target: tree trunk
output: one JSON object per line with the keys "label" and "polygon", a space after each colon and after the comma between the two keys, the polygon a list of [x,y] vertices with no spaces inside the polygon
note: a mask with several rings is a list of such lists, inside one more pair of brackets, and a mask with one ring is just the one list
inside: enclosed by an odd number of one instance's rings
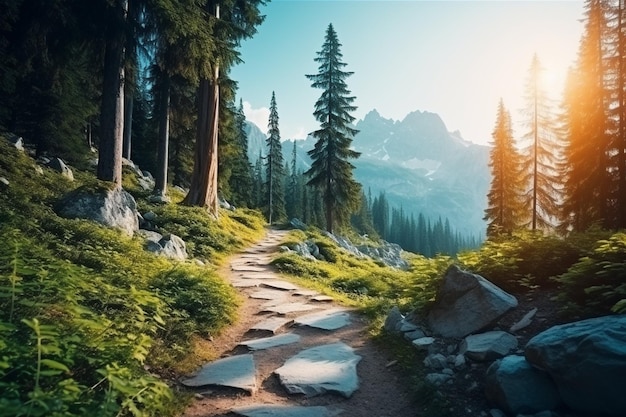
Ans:
{"label": "tree trunk", "polygon": [[[219,105],[220,95],[219,88],[219,66],[215,63],[212,83],[207,79],[201,79],[198,97],[199,101],[197,129],[194,162],[189,192],[183,201],[183,204],[206,207],[210,213],[217,218],[219,205],[218,198],[218,145]],[[219,20],[220,14],[218,4],[215,15]]]}
{"label": "tree trunk", "polygon": [[170,78],[168,74],[162,73],[162,82],[160,94],[159,113],[159,137],[157,163],[157,169],[155,181],[154,195],[165,196],[167,191],[168,173],[169,141],[169,118],[170,96]]}
{"label": "tree trunk", "polygon": [[[118,27],[109,29],[115,34],[108,35],[105,50],[103,80],[103,90],[100,121],[101,132],[100,136],[99,157],[97,171],[97,179],[113,182],[117,187],[121,187],[122,181],[122,158],[124,99],[124,29]],[[121,21],[125,21],[128,4],[127,0],[121,0],[116,11],[122,14]]]}
{"label": "tree trunk", "polygon": [[123,157],[131,161],[131,143],[133,115],[134,102],[134,98],[132,92],[128,90],[129,84],[125,82],[124,110],[124,119],[123,142]]}

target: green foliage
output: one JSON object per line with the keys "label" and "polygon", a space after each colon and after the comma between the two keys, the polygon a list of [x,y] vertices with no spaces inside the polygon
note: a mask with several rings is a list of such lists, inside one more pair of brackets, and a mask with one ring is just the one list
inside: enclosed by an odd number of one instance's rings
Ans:
{"label": "green foliage", "polygon": [[510,236],[486,241],[479,250],[460,254],[458,258],[464,268],[480,275],[507,291],[516,292],[528,290],[529,287],[554,288],[555,284],[551,277],[564,273],[576,260],[589,251],[595,240],[602,232],[591,233],[587,235],[576,235],[566,238],[529,232],[516,232]]}
{"label": "green foliage", "polygon": [[[202,267],[189,263],[174,262],[146,251],[140,238],[129,238],[119,231],[85,220],[59,218],[51,207],[67,193],[70,187],[94,191],[111,185],[95,181],[91,174],[74,170],[76,181],[70,182],[48,168],[38,174],[33,159],[11,147],[2,139],[0,143],[0,176],[9,179],[9,185],[0,184],[0,234],[5,239],[0,251],[0,410],[1,416],[173,416],[181,404],[158,374],[176,375],[198,365],[194,339],[214,333],[233,320],[236,307],[235,291],[219,279],[212,266]],[[194,252],[214,261],[260,236],[264,222],[260,213],[244,210],[224,213],[219,220],[210,220],[205,211],[173,205],[154,207],[139,199],[139,206],[158,212],[162,231],[179,231]],[[172,191],[173,198],[183,198]]]}
{"label": "green foliage", "polygon": [[597,315],[626,312],[626,233],[622,232],[614,234],[607,239],[598,241],[592,252],[586,256],[581,257],[567,272],[557,276],[556,281],[562,285],[563,290],[558,297],[564,304],[566,311],[574,314]]}
{"label": "green foliage", "polygon": [[451,262],[450,258],[441,256],[431,259],[416,255],[407,254],[410,267],[408,271],[391,268],[367,258],[358,258],[339,247],[332,240],[311,229],[306,232],[300,231],[293,231],[284,245],[290,247],[308,239],[315,243],[324,257],[324,261],[305,259],[294,253],[285,253],[276,258],[273,262],[280,272],[290,275],[304,285],[340,296],[347,302],[357,306],[374,320],[383,316],[391,306],[398,305],[404,310],[423,308],[433,301],[441,277]]}

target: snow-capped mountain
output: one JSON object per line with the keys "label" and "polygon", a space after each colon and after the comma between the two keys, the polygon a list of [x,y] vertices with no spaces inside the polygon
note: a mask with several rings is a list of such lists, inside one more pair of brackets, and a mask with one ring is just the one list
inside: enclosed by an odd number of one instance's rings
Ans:
{"label": "snow-capped mountain", "polygon": [[[434,222],[440,216],[449,219],[452,227],[464,234],[484,235],[485,225],[483,220],[490,180],[488,147],[465,141],[458,132],[449,132],[440,117],[436,113],[414,111],[400,121],[383,118],[376,110],[372,110],[354,126],[359,130],[352,143],[355,150],[361,152],[360,158],[352,161],[356,168],[354,172],[356,180],[361,183],[366,194],[371,193],[373,198],[383,191],[392,206],[402,207],[405,213],[422,213]],[[309,137],[303,141],[296,141],[299,163],[305,170],[310,161],[306,152],[314,147],[315,139]],[[253,149],[253,143],[260,143],[256,133],[249,136],[250,157],[253,162],[258,158],[259,148]],[[282,146],[286,162],[292,159],[293,141],[285,141]],[[263,141],[261,149],[265,146]]]}

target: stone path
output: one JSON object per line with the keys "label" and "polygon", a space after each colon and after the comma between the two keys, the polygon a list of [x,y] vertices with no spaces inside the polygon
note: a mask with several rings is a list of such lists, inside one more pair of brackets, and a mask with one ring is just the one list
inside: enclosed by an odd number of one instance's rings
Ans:
{"label": "stone path", "polygon": [[214,346],[220,353],[221,358],[205,365],[194,374],[180,381],[183,386],[195,393],[196,398],[182,417],[215,416],[284,417],[369,416],[383,417],[417,415],[406,393],[389,364],[393,362],[378,351],[367,336],[366,322],[354,311],[337,305],[332,298],[293,284],[279,275],[270,264],[287,232],[269,229],[264,239],[242,253],[233,257],[221,272],[240,292],[245,300],[241,308],[239,322],[213,341]]}

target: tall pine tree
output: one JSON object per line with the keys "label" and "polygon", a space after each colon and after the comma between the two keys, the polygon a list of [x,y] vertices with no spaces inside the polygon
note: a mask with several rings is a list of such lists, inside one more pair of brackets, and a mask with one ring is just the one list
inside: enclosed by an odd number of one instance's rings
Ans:
{"label": "tall pine tree", "polygon": [[284,187],[284,179],[285,175],[281,139],[280,141],[279,119],[276,100],[274,91],[272,92],[268,128],[268,137],[266,141],[268,150],[265,167],[266,167],[267,214],[269,223],[272,224],[274,220],[286,218],[285,208]]}
{"label": "tall pine tree", "polygon": [[347,64],[342,61],[341,45],[332,24],[329,24],[322,49],[314,60],[319,63],[318,74],[306,75],[312,82],[312,87],[323,89],[322,94],[315,104],[314,116],[320,123],[320,128],[311,134],[318,140],[313,149],[308,152],[312,159],[312,166],[307,172],[309,178],[308,184],[321,190],[324,205],[326,229],[332,233],[334,226],[344,224],[349,218],[350,213],[357,209],[360,199],[360,184],[354,180],[352,171],[356,168],[348,161],[359,157],[360,153],[351,149],[352,140],[357,131],[351,127],[351,123],[356,119],[349,113],[357,109],[352,104],[356,97],[351,96],[345,81],[353,73],[342,70]]}
{"label": "tall pine tree", "polygon": [[487,223],[487,237],[492,238],[502,233],[510,233],[519,226],[521,217],[523,213],[522,204],[523,183],[521,181],[521,162],[519,153],[515,147],[510,114],[501,99],[497,113],[497,119],[492,135],[493,140],[491,149],[489,166],[492,174],[491,188],[488,194],[488,206],[486,210],[484,219]]}
{"label": "tall pine tree", "polygon": [[523,154],[523,173],[527,189],[525,201],[526,209],[529,214],[528,224],[531,230],[549,230],[555,227],[560,213],[558,203],[560,196],[561,188],[558,170],[562,151],[556,133],[555,122],[550,103],[542,83],[542,75],[543,69],[536,53],[531,64],[526,90],[526,97],[525,122],[529,129],[524,137],[525,143]]}

